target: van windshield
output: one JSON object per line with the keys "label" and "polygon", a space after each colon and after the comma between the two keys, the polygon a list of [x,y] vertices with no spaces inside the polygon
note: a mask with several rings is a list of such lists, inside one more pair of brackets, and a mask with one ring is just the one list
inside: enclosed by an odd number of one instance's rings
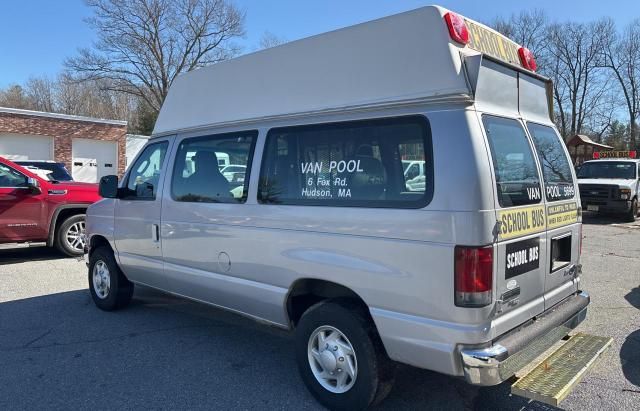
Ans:
{"label": "van windshield", "polygon": [[578,178],[583,179],[591,178],[594,179],[635,179],[635,164],[629,162],[599,161],[597,162],[587,162],[582,165],[578,173]]}
{"label": "van windshield", "polygon": [[501,207],[507,207],[539,203],[541,199],[540,179],[531,147],[523,128],[520,122],[516,120],[484,115],[483,122],[491,151],[497,187],[498,199]]}
{"label": "van windshield", "polygon": [[531,134],[538,157],[542,168],[545,185],[546,195],[548,201],[555,201],[573,198],[575,194],[575,190],[571,170],[571,166],[568,160],[563,144],[558,135],[552,127],[531,123],[526,123]]}

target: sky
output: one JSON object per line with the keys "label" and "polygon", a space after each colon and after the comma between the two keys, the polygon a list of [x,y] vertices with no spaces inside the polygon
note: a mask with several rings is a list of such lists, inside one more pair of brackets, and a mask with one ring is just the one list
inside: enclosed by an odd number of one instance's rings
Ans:
{"label": "sky", "polygon": [[[63,68],[64,59],[75,54],[78,48],[91,46],[95,35],[82,19],[91,15],[91,11],[82,0],[3,0],[0,14],[0,88],[23,83],[30,77],[44,75],[55,77]],[[237,40],[247,53],[255,50],[264,32],[268,31],[283,39],[294,40],[435,3],[432,0],[233,0],[246,13],[245,38]],[[441,0],[437,3],[472,19],[490,23],[498,15],[506,16],[533,8],[544,9],[553,20],[590,21],[607,15],[623,26],[640,17],[640,0],[582,0],[539,0],[535,1],[513,0]]]}

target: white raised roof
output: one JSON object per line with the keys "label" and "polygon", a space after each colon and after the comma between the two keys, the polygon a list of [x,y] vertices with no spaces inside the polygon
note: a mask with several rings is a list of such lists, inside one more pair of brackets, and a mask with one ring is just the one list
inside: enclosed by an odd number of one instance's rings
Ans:
{"label": "white raised roof", "polygon": [[303,39],[240,57],[181,75],[174,82],[162,107],[154,129],[154,136],[176,131],[269,118],[342,109],[443,98],[468,97],[470,92],[464,75],[458,46],[452,43],[443,16],[448,10],[435,6],[429,6]]}

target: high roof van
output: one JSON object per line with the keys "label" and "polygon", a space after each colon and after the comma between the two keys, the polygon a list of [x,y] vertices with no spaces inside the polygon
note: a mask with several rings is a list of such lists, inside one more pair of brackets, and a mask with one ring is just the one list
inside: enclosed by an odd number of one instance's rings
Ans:
{"label": "high roof van", "polygon": [[[585,317],[590,297],[581,288],[581,205],[569,156],[553,122],[549,80],[537,74],[534,55],[494,30],[435,5],[342,29],[240,57],[181,75],[172,85],[158,118],[153,135],[120,182],[115,175],[101,179],[101,194],[108,198],[90,207],[87,219],[89,286],[95,304],[106,311],[122,308],[130,301],[135,283],[226,309],[296,333],[292,349],[305,385],[322,404],[332,409],[363,409],[383,399],[393,383],[395,364],[402,363],[465,379],[473,385],[501,384],[564,338],[564,351],[557,351],[558,365],[523,377],[511,388],[516,393],[556,404],[611,340],[582,334],[565,338]],[[245,170],[241,179],[226,179],[217,167],[221,154]],[[419,176],[405,174],[406,163],[420,164]]]}

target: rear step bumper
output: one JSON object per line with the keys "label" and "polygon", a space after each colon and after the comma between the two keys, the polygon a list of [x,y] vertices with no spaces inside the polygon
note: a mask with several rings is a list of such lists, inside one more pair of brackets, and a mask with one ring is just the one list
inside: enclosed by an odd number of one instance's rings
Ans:
{"label": "rear step bumper", "polygon": [[569,331],[577,327],[586,317],[587,307],[590,301],[589,295],[584,291],[567,299],[546,311],[534,320],[519,327],[494,341],[491,346],[482,348],[462,348],[461,353],[462,361],[465,378],[469,383],[476,385],[496,385],[508,379],[567,335]]}

